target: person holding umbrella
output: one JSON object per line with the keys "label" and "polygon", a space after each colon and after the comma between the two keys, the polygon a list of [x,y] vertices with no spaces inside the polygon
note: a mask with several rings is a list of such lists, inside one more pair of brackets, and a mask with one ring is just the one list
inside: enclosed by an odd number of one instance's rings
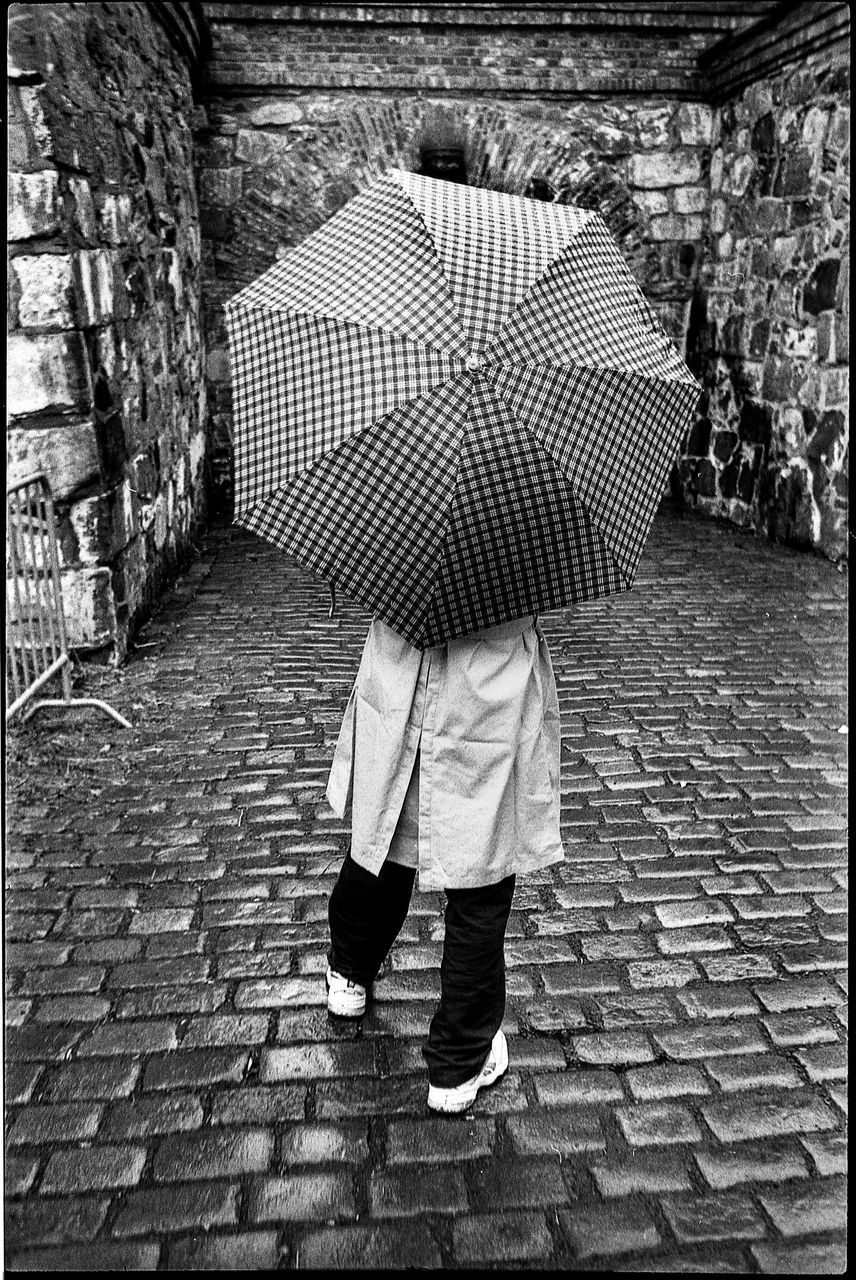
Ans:
{"label": "person holding umbrella", "polygon": [[505,1008],[504,940],[517,874],[561,861],[559,769],[560,738],[557,690],[547,644],[532,615],[419,651],[379,618],[372,623],[340,733],[326,794],[340,817],[352,810],[352,843],[328,903],[331,940],[327,978],[329,1011],[340,1016],[359,1017],[365,1012],[367,993],[406,917],[417,872],[420,890],[443,889],[446,894],[445,933],[441,971],[442,994],[423,1051],[429,1075],[428,1107],[436,1111],[461,1112],[472,1104],[479,1089],[498,1080],[509,1065],[507,1047],[501,1025]]}
{"label": "person holding umbrella", "polygon": [[340,587],[374,617],[334,754],[326,795],[337,814],[351,813],[353,839],[330,899],[329,1011],[340,1016],[362,1016],[369,988],[404,921],[416,876],[420,889],[445,890],[447,900],[440,1001],[425,1044],[431,1110],[461,1112],[507,1069],[503,942],[517,874],[559,862],[559,710],[554,677],[538,614],[631,586],[668,471],[701,390],[644,299],[597,213],[389,170],[227,304],[235,420],[236,520]]}

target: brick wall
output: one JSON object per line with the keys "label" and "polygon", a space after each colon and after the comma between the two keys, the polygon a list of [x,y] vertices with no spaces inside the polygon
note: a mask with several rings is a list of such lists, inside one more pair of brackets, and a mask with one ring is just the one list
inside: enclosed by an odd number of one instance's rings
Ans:
{"label": "brick wall", "polygon": [[[849,241],[849,69],[847,45],[843,40],[812,50],[808,24],[793,28],[789,45],[773,30],[712,65],[712,78],[729,89],[730,65],[739,68],[739,82],[716,108],[710,178],[711,193],[710,244],[694,305],[691,359],[706,388],[701,417],[691,433],[679,468],[682,491],[693,506],[793,544],[814,548],[835,559],[847,556]],[[765,62],[774,52],[780,65],[767,74]],[[842,6],[829,5],[824,16],[830,22]]]}
{"label": "brick wall", "polygon": [[200,243],[192,150],[193,105],[187,56],[177,36],[190,19],[176,7],[172,37],[153,16],[155,5],[91,3],[11,6],[9,33],[10,58],[8,347],[9,363],[7,452],[13,477],[38,468],[46,470],[58,503],[60,548],[70,645],[121,658],[134,625],[191,551],[204,511],[203,467],[205,400],[200,323]]}

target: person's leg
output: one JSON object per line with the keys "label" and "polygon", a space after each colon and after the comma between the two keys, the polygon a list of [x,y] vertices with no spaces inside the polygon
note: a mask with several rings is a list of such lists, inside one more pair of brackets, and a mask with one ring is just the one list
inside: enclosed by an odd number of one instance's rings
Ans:
{"label": "person's leg", "polygon": [[515,876],[511,875],[496,884],[475,889],[446,890],[445,938],[441,968],[441,1000],[431,1022],[427,1044],[423,1049],[431,1085],[447,1088],[460,1085],[479,1073],[487,1058],[493,1039],[500,1027],[505,1009],[505,981],[504,938],[515,886]]}
{"label": "person's leg", "polygon": [[331,944],[328,956],[330,968],[344,977],[365,987],[370,986],[403,924],[408,911],[416,873],[414,869],[386,861],[377,877],[354,862],[349,849],[330,897],[328,912]]}

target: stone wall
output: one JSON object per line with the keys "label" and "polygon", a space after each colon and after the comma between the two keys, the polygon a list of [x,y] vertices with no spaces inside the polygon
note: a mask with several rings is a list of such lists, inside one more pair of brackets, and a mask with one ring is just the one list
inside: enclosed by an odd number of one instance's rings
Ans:
{"label": "stone wall", "polygon": [[[711,191],[710,240],[694,302],[690,360],[705,387],[701,416],[690,435],[679,469],[682,490],[690,505],[783,541],[817,549],[835,560],[847,556],[849,244],[849,49],[843,39],[806,53],[808,30],[803,25],[789,47],[778,52],[779,68],[739,87],[716,108],[710,178]],[[763,33],[741,55],[744,83],[770,47],[775,32]],[[719,62],[719,76],[727,77],[728,57]],[[829,5],[826,16],[843,7]]]}
{"label": "stone wall", "polygon": [[13,476],[44,468],[58,503],[61,564],[71,646],[121,659],[134,626],[191,551],[205,511],[204,460],[205,389],[200,322],[200,242],[192,147],[193,104],[188,53],[178,36],[194,34],[188,15],[175,7],[170,35],[155,14],[170,16],[171,5],[86,3],[11,6],[9,30],[9,364],[7,452]]}

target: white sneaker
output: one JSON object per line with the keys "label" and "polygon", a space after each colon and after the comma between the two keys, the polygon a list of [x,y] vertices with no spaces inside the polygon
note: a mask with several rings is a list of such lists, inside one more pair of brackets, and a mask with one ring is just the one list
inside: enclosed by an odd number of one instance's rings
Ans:
{"label": "white sneaker", "polygon": [[503,1032],[499,1030],[494,1038],[486,1061],[480,1072],[470,1080],[456,1086],[446,1088],[430,1085],[428,1095],[428,1107],[436,1111],[453,1114],[465,1111],[472,1105],[480,1089],[493,1084],[505,1073],[508,1067],[508,1051],[506,1039]]}
{"label": "white sneaker", "polygon": [[328,1011],[333,1015],[352,1018],[362,1016],[366,1008],[367,992],[365,987],[344,977],[331,969],[328,964],[326,975],[327,1001]]}

